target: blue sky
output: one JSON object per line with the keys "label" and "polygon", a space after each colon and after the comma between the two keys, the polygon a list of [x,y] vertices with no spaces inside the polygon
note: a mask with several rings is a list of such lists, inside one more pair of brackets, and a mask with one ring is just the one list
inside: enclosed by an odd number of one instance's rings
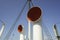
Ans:
{"label": "blue sky", "polygon": [[[60,0],[32,0],[32,1],[35,7],[36,6],[37,6],[41,8],[42,10],[42,20],[43,22],[49,30],[53,37],[54,37],[53,29],[51,28],[53,28],[53,24],[57,23],[58,23],[60,22]],[[2,39],[3,40],[7,34],[12,25],[16,19],[20,12],[27,0],[0,0],[0,19],[4,21],[5,23],[5,29],[1,38],[0,39],[1,40]],[[19,24],[20,24],[24,25],[26,32],[25,34],[27,34],[28,26],[27,16],[26,18],[28,11],[28,4],[27,4],[20,18],[16,24],[14,29],[13,32],[12,32],[10,37],[9,40],[19,40],[19,34],[20,34],[17,30]],[[58,31],[60,27],[59,28],[60,23],[59,25],[57,24],[58,26]],[[1,27],[0,26],[0,28],[1,28]]]}

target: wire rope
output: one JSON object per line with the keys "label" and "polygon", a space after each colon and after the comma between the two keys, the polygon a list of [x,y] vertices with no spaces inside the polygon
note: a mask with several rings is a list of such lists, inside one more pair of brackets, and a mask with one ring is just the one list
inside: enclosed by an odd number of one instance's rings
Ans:
{"label": "wire rope", "polygon": [[17,17],[17,18],[13,24],[8,32],[5,37],[4,40],[9,40],[9,36],[10,38],[12,31],[13,33],[14,28],[20,17],[21,16],[24,9],[27,3],[28,2],[26,2],[22,9],[20,13]]}
{"label": "wire rope", "polygon": [[53,40],[53,39],[48,29],[44,23],[43,26],[44,24],[43,31],[47,34],[48,38],[48,39]]}

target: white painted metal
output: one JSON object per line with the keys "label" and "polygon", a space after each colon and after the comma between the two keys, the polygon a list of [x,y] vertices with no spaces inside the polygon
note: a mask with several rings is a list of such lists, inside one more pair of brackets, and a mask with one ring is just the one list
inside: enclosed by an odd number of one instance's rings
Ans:
{"label": "white painted metal", "polygon": [[4,30],[5,25],[3,24],[1,29],[0,32],[0,38]]}
{"label": "white painted metal", "polygon": [[55,27],[54,29],[54,24],[53,26],[53,30],[55,34],[56,37],[57,35]]}
{"label": "white painted metal", "polygon": [[30,21],[28,21],[28,39],[31,40],[31,30]]}
{"label": "white painted metal", "polygon": [[42,29],[41,25],[37,24],[34,24],[33,27],[33,40],[42,40]]}
{"label": "white painted metal", "polygon": [[22,32],[20,35],[20,40],[24,40],[24,34]]}

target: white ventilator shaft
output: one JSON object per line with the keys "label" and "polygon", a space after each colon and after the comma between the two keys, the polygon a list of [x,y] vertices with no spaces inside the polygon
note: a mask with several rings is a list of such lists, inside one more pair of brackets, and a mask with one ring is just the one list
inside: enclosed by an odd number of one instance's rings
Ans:
{"label": "white ventilator shaft", "polygon": [[33,26],[33,40],[42,40],[42,29],[41,25],[35,24]]}
{"label": "white ventilator shaft", "polygon": [[25,33],[24,26],[22,26],[23,28],[22,32],[20,34],[20,40],[24,40],[25,38]]}
{"label": "white ventilator shaft", "polygon": [[2,27],[0,31],[0,38],[4,30],[5,25],[2,25]]}
{"label": "white ventilator shaft", "polygon": [[56,27],[55,29],[53,24],[53,30],[55,35],[55,39],[58,40],[57,37]]}
{"label": "white ventilator shaft", "polygon": [[57,35],[56,30],[53,26],[53,30],[55,34],[56,37]]}
{"label": "white ventilator shaft", "polygon": [[31,30],[30,21],[28,21],[28,39],[31,40]]}
{"label": "white ventilator shaft", "polygon": [[24,40],[24,34],[22,32],[20,35],[20,40]]}

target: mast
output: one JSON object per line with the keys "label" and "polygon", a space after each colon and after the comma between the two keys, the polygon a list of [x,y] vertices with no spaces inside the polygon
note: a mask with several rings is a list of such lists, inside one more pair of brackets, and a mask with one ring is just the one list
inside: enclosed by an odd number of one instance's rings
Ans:
{"label": "mast", "polygon": [[[28,19],[28,40],[32,40],[31,37],[32,37],[31,34],[31,23]],[[31,6],[30,4],[31,0],[27,0],[28,2],[28,10],[30,10]]]}

